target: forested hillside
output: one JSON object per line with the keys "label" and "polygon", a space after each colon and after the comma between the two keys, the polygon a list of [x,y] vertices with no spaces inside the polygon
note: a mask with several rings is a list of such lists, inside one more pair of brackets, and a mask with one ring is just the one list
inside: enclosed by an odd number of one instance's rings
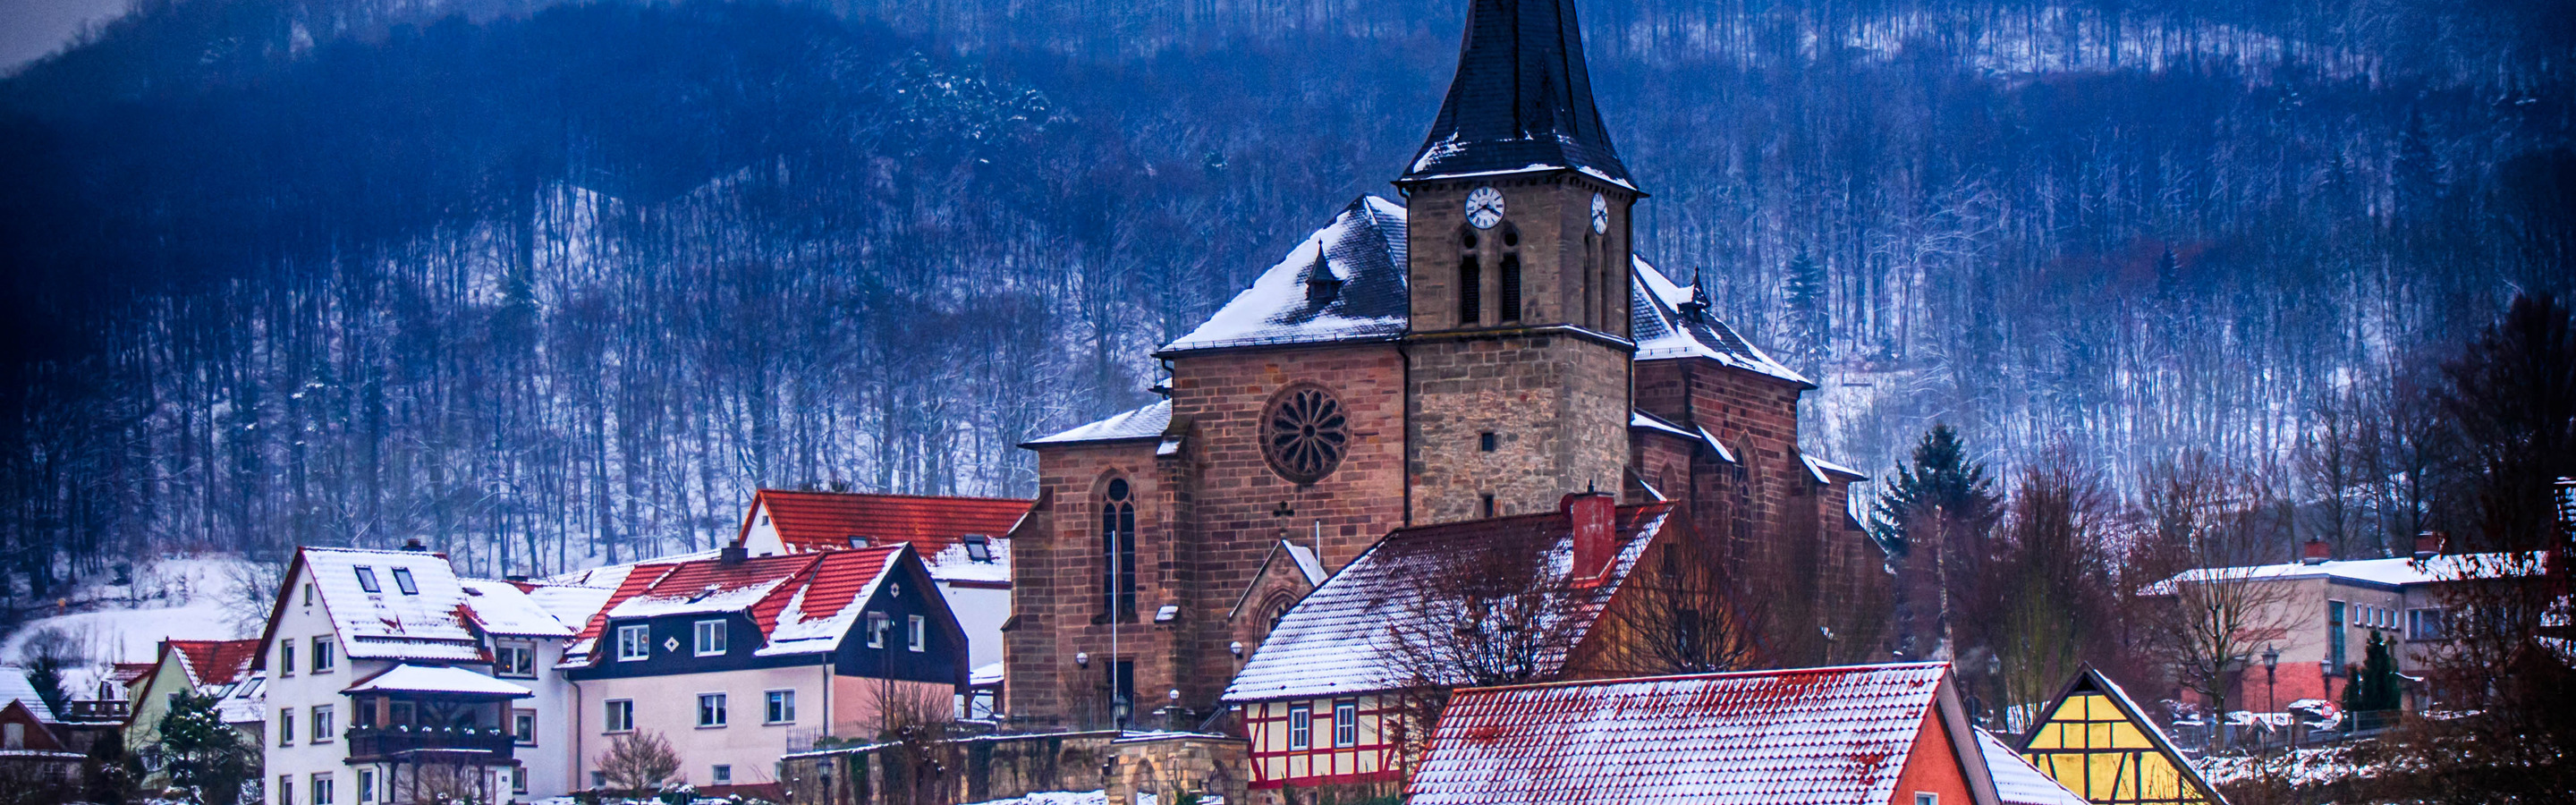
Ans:
{"label": "forested hillside", "polygon": [[[818,485],[928,493],[1026,494],[1034,484],[1019,441],[1143,401],[1157,373],[1149,348],[1188,329],[1359,192],[1381,193],[1420,142],[1454,62],[1462,0],[1073,2],[375,4],[357,0],[184,0],[156,3],[0,83],[0,249],[7,266],[0,386],[0,532],[22,596],[150,550],[433,541],[473,572],[541,572],[692,547],[729,535],[754,485]],[[2419,437],[2431,369],[2519,292],[2570,291],[2576,176],[2570,144],[2576,23],[2555,3],[2327,2],[1674,2],[1584,6],[1602,110],[1642,188],[1640,253],[1678,276],[1702,275],[1737,327],[1819,379],[1807,442],[1824,456],[1883,471],[1935,420],[1955,424],[2005,472],[2043,451],[2079,455],[2124,486],[2149,464],[2197,449],[2267,473],[2293,505],[2332,506],[2355,551],[2458,512],[2412,489],[2439,446]],[[2350,448],[2376,463],[2323,473],[2317,457]]]}

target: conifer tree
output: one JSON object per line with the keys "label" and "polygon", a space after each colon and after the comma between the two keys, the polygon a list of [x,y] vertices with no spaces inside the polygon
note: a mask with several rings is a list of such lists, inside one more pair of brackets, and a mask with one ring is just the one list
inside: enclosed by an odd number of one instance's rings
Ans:
{"label": "conifer tree", "polygon": [[2001,514],[2000,497],[1983,463],[1969,459],[1954,427],[1937,423],[1916,446],[1910,464],[1899,465],[1874,508],[1872,530],[1901,569],[1897,586],[1898,651],[1909,656],[1947,658],[1953,655],[1952,626],[1960,621],[1959,608],[1982,578],[1990,551],[1988,539]]}
{"label": "conifer tree", "polygon": [[2384,711],[2399,709],[2402,703],[2402,684],[2390,644],[2380,632],[2373,631],[2370,636],[2364,662],[2358,670],[2348,675],[2351,682],[2345,689],[2341,704],[2346,712]]}
{"label": "conifer tree", "polygon": [[191,792],[191,800],[202,805],[238,805],[245,784],[257,777],[259,752],[242,741],[240,733],[223,721],[216,709],[216,697],[192,692],[179,693],[157,726],[159,750],[174,787]]}

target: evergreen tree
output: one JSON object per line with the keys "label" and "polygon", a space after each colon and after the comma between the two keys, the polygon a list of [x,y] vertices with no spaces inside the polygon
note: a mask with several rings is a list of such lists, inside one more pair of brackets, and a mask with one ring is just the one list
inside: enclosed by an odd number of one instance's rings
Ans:
{"label": "evergreen tree", "polygon": [[1985,529],[1991,527],[2000,514],[2000,497],[1983,463],[1969,460],[1955,428],[1938,422],[1915,447],[1910,464],[1897,465],[1887,488],[1875,505],[1873,529],[1892,554],[1910,554],[1914,539],[1930,520],[1937,519]]}
{"label": "evergreen tree", "polygon": [[1823,267],[1808,251],[1802,249],[1787,267],[1785,289],[1788,304],[1787,341],[1785,345],[1791,353],[1799,357],[1802,370],[1813,371],[1821,361],[1830,355],[1831,328],[1827,309],[1829,280]]}
{"label": "evergreen tree", "polygon": [[1970,460],[1954,427],[1937,423],[1919,442],[1908,465],[1899,465],[1874,508],[1872,529],[1900,569],[1895,602],[1899,653],[1914,657],[1951,658],[1954,653],[1954,624],[1991,622],[1992,618],[1963,618],[1963,603],[1982,599],[1976,595],[1990,563],[1989,538],[2001,514],[2001,499],[1983,463]]}
{"label": "evergreen tree", "polygon": [[239,805],[245,785],[256,778],[260,756],[257,749],[244,743],[240,733],[224,722],[216,710],[216,697],[187,691],[176,696],[158,726],[158,748],[174,787],[190,792],[190,800],[199,805]]}
{"label": "evergreen tree", "polygon": [[2349,681],[2342,698],[2342,706],[2346,712],[2387,711],[2399,709],[2402,704],[2402,683],[2393,654],[2392,644],[2379,632],[2374,630],[2370,635],[2364,663],[2348,675]]}

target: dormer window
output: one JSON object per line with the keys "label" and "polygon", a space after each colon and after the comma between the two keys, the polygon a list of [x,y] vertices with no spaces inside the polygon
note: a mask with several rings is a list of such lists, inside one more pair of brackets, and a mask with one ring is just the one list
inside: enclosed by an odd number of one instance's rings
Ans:
{"label": "dormer window", "polygon": [[977,563],[994,563],[995,558],[991,549],[990,539],[987,535],[979,534],[967,534],[961,540],[969,561]]}
{"label": "dormer window", "polygon": [[1307,301],[1313,305],[1322,305],[1331,302],[1337,295],[1343,282],[1331,272],[1327,258],[1319,254],[1317,261],[1310,268],[1307,281]]}
{"label": "dormer window", "polygon": [[847,543],[850,548],[857,549],[863,549],[869,547],[871,543],[869,537],[858,535],[851,535],[847,537]]}
{"label": "dormer window", "polygon": [[372,594],[381,592],[380,583],[371,567],[358,565],[355,569],[355,575],[358,582],[363,591]]}
{"label": "dormer window", "polygon": [[391,570],[397,586],[404,595],[418,595],[418,589],[414,578],[409,568],[398,567]]}

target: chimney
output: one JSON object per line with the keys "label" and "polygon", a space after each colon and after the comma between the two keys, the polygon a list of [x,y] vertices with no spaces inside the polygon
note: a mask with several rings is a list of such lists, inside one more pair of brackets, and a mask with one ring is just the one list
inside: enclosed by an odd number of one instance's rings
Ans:
{"label": "chimney", "polygon": [[422,540],[417,537],[407,538],[401,550],[413,552],[426,552],[426,547]]}
{"label": "chimney", "polygon": [[1617,553],[1614,525],[1615,499],[1611,494],[1595,491],[1569,494],[1561,498],[1560,509],[1570,520],[1573,537],[1572,579],[1579,585],[1587,586],[1599,582],[1608,570]]}
{"label": "chimney", "polygon": [[747,560],[747,548],[740,545],[729,545],[720,549],[719,556],[719,564],[728,566],[740,564]]}
{"label": "chimney", "polygon": [[2447,534],[2439,531],[2424,531],[2416,535],[2413,557],[2416,561],[2424,561],[2439,555],[2445,551],[2447,543]]}
{"label": "chimney", "polygon": [[2328,545],[2320,538],[2311,537],[2302,545],[2302,556],[2301,563],[2307,565],[2315,565],[2324,563],[2331,558],[2331,553]]}

